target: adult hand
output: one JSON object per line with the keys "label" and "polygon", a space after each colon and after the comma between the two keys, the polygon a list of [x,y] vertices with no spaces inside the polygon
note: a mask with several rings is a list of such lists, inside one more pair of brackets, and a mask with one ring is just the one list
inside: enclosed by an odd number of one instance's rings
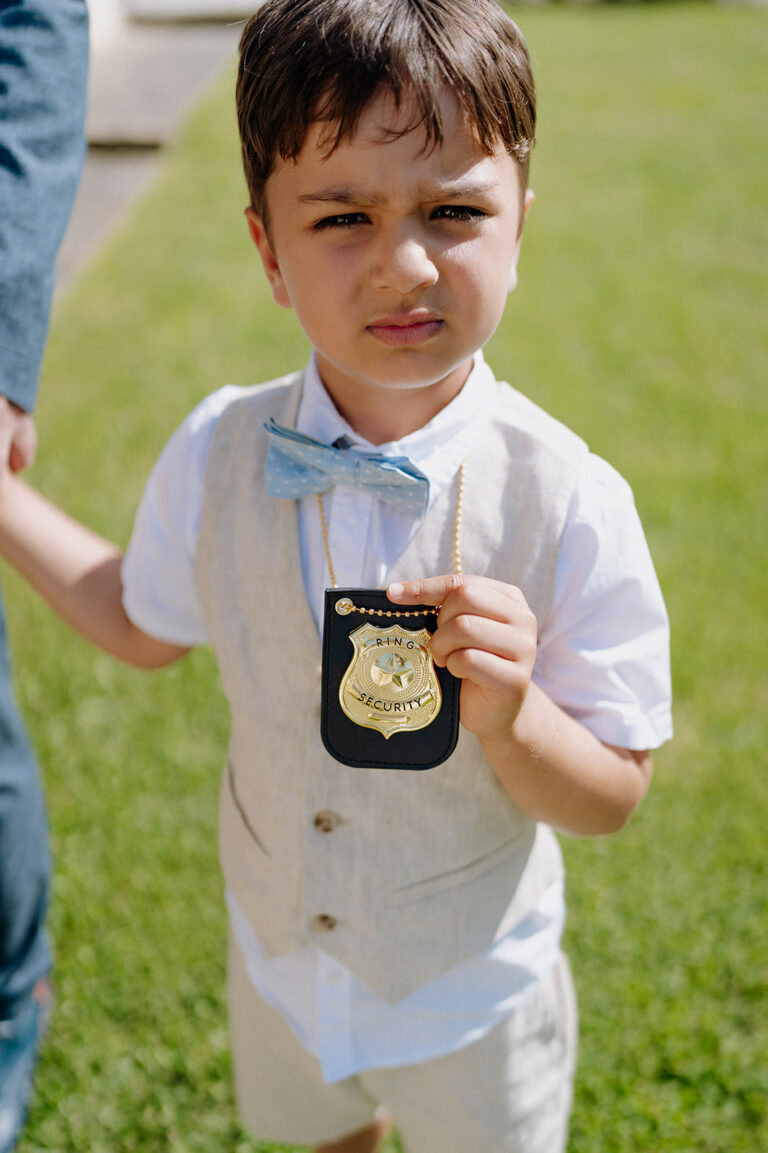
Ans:
{"label": "adult hand", "polygon": [[453,574],[389,586],[387,596],[400,605],[428,604],[441,606],[431,646],[434,660],[462,680],[461,695],[461,723],[481,739],[498,740],[508,738],[527,694],[536,656],[537,622],[520,590],[508,584],[487,578]]}
{"label": "adult hand", "polygon": [[0,477],[9,469],[13,472],[19,472],[33,464],[36,453],[37,439],[33,417],[4,397],[0,396]]}

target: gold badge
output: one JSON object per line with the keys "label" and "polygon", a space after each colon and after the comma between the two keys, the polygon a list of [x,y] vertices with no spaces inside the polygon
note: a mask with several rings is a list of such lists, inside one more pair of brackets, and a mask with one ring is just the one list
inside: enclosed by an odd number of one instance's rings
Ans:
{"label": "gold badge", "polygon": [[339,695],[340,704],[347,717],[357,725],[377,730],[388,739],[394,732],[413,732],[429,725],[439,713],[442,702],[441,690],[432,658],[429,632],[426,628],[415,631],[407,630],[398,625],[379,627],[366,623],[351,633],[349,638],[354,648],[354,655],[342,679]]}

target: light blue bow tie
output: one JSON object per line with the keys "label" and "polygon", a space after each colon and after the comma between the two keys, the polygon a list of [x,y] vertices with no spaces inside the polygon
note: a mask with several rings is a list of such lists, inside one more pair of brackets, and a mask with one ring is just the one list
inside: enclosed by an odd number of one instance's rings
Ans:
{"label": "light blue bow tie", "polygon": [[271,419],[264,426],[270,438],[265,468],[266,490],[269,496],[292,498],[323,492],[337,484],[363,489],[408,515],[419,517],[425,513],[429,497],[429,480],[406,456],[388,457],[377,453],[364,454],[328,445],[280,425]]}

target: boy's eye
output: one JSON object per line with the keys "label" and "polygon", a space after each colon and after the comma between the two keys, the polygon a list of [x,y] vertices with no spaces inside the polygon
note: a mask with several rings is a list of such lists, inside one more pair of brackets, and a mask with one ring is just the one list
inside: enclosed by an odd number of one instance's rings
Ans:
{"label": "boy's eye", "polygon": [[482,219],[487,215],[484,211],[478,208],[465,205],[441,205],[433,210],[432,215],[433,219],[444,220],[467,223]]}
{"label": "boy's eye", "polygon": [[357,212],[351,212],[324,217],[313,225],[313,230],[317,232],[322,231],[336,229],[344,229],[368,222],[368,218],[365,213]]}

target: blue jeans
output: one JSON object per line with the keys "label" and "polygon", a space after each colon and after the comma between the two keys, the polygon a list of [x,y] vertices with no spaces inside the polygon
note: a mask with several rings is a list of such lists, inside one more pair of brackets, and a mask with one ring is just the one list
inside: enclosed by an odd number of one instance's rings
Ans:
{"label": "blue jeans", "polygon": [[40,1041],[45,1031],[49,1013],[49,1005],[39,1000],[34,994],[29,994],[14,1016],[7,1020],[0,1020],[0,1153],[8,1153],[13,1149],[26,1117],[27,1108],[32,1088],[32,1080]]}
{"label": "blue jeans", "polygon": [[47,1008],[34,997],[35,984],[49,971],[51,962],[44,925],[49,881],[49,860],[44,803],[35,762],[13,699],[0,600],[0,1153],[12,1150],[26,1113],[39,1039],[45,1027]]}
{"label": "blue jeans", "polygon": [[51,962],[44,924],[48,899],[50,867],[47,825],[44,800],[34,756],[13,697],[2,608],[0,599],[0,1021],[12,1020],[20,1012],[39,979],[49,973]]}

